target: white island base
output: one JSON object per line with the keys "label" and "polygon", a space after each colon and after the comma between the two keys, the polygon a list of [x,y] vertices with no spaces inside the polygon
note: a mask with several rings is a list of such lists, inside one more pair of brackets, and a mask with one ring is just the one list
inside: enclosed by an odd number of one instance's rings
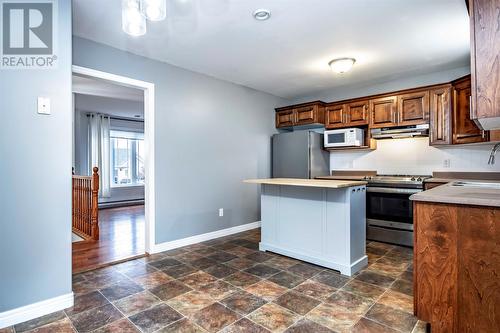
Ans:
{"label": "white island base", "polygon": [[[273,252],[339,271],[345,275],[350,276],[369,264],[366,254],[366,219],[365,215],[366,195],[365,182],[344,182],[328,181],[328,187],[323,181],[311,180],[301,180],[298,185],[290,184],[287,179],[282,179],[284,183],[278,184],[280,179],[270,179],[267,183],[263,180],[250,180],[245,182],[262,184],[261,203],[261,216],[262,224],[260,250]],[[316,186],[300,184],[304,181],[313,182]]]}

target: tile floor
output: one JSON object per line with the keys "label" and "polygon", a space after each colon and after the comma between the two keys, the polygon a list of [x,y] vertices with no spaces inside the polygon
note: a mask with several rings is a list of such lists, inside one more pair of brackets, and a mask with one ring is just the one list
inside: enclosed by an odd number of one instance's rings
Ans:
{"label": "tile floor", "polygon": [[369,266],[354,277],[348,278],[333,271],[274,254],[258,252],[259,229],[185,247],[74,276],[73,288],[76,296],[74,307],[2,330],[0,332],[59,332],[163,332],[225,332],[286,332],[290,333],[313,332],[425,332],[425,324],[412,316],[412,253],[410,249],[374,242],[367,243]]}

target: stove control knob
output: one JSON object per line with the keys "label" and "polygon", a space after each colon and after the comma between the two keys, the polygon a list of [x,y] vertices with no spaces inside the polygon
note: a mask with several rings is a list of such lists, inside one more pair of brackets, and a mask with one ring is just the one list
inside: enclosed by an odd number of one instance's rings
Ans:
{"label": "stove control knob", "polygon": [[416,179],[417,178],[413,177],[412,176],[411,181],[415,181]]}
{"label": "stove control knob", "polygon": [[422,181],[422,179],[423,178],[419,177],[418,176],[417,181],[421,182],[419,181]]}

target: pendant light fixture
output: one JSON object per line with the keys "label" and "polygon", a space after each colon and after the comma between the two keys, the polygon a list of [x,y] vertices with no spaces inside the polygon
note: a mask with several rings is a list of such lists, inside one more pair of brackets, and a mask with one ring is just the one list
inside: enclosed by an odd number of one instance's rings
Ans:
{"label": "pendant light fixture", "polygon": [[146,20],[145,16],[142,15],[141,10],[141,5],[139,0],[122,0],[122,27],[123,31],[132,36],[140,36],[144,35],[147,31]]}
{"label": "pendant light fixture", "polygon": [[145,17],[149,20],[154,22],[164,20],[166,16],[166,0],[142,0],[142,12]]}
{"label": "pendant light fixture", "polygon": [[158,22],[165,19],[166,15],[166,0],[122,0],[122,27],[123,31],[130,35],[135,37],[144,35],[147,31],[147,20]]}

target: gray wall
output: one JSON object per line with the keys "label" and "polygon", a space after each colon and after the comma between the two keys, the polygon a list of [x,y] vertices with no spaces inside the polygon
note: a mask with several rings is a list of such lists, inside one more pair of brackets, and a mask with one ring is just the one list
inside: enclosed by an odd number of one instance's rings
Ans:
{"label": "gray wall", "polygon": [[73,136],[74,134],[73,161],[73,166],[75,170],[75,175],[89,175],[89,169],[88,138],[89,128],[88,130],[89,123],[87,115],[87,112],[81,111],[75,109],[74,114],[74,129]]}
{"label": "gray wall", "polygon": [[[71,64],[71,1],[58,1],[58,28],[58,68],[43,70],[0,70],[0,110],[2,118],[2,131],[0,131],[0,173],[2,177],[2,188],[0,202],[1,219],[0,224],[0,312],[70,293],[71,289],[71,163],[72,159]],[[52,116],[40,115],[36,114],[37,96],[51,97]]]}
{"label": "gray wall", "polygon": [[[288,103],[280,98],[163,63],[137,56],[87,40],[74,37],[74,64],[154,83],[156,87],[155,151],[156,157],[156,244],[252,222],[260,220],[258,187],[242,183],[243,179],[270,176],[270,137],[274,132],[274,107]],[[218,217],[218,208],[225,208],[225,217]]]}
{"label": "gray wall", "polygon": [[385,78],[385,80],[373,81],[367,82],[353,86],[340,86],[336,88],[323,91],[311,96],[307,96],[294,99],[293,103],[299,103],[317,100],[321,100],[325,102],[331,102],[389,92],[429,85],[449,82],[457,78],[470,74],[470,67],[462,67],[444,71],[421,75],[410,75],[403,78]]}

